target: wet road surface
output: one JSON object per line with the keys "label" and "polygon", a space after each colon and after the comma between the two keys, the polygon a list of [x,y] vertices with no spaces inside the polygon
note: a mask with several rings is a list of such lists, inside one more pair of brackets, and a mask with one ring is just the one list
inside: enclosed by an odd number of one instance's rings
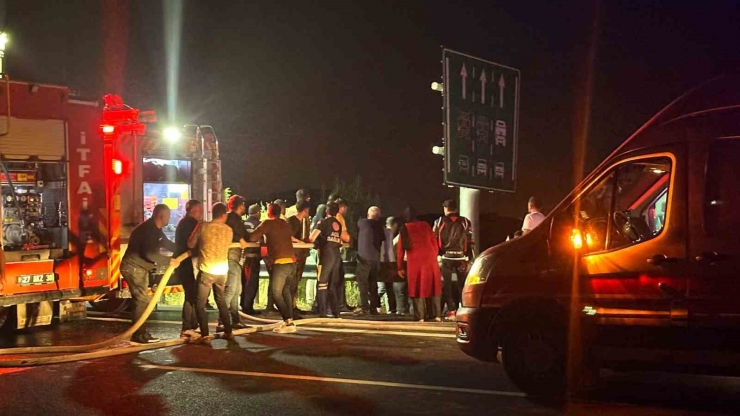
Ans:
{"label": "wet road surface", "polygon": [[[602,371],[602,377],[595,391],[582,403],[552,405],[524,395],[508,381],[500,365],[479,362],[461,354],[451,336],[451,325],[432,333],[360,333],[324,328],[320,331],[301,328],[297,334],[282,335],[271,333],[252,334],[229,342],[216,339],[210,347],[186,345],[82,362],[21,369],[0,369],[0,415],[40,414],[51,415],[263,415],[552,415],[558,414],[591,415],[674,415],[735,414],[740,408],[740,379],[647,373],[615,373]],[[0,338],[0,347],[89,343],[105,339],[126,330],[126,322],[89,320],[14,333]],[[149,325],[153,334],[165,338],[175,338],[179,331],[178,325],[164,322],[176,320],[176,313],[157,313],[151,319],[163,322]]]}

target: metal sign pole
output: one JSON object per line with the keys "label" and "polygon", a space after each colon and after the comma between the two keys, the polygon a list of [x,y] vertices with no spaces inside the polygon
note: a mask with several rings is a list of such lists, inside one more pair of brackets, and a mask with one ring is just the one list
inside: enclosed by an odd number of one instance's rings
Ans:
{"label": "metal sign pole", "polygon": [[480,190],[464,187],[459,187],[459,210],[461,215],[467,218],[471,221],[473,230],[473,240],[475,244],[476,250],[475,254],[478,254],[480,245],[479,240],[479,218]]}

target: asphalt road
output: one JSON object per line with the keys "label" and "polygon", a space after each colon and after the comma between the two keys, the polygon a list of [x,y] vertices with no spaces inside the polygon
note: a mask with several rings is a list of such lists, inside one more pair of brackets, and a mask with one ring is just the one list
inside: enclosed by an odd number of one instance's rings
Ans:
{"label": "asphalt road", "polygon": [[[459,352],[448,324],[437,332],[420,334],[412,332],[376,333],[302,329],[296,334],[282,335],[271,333],[253,334],[230,342],[215,340],[211,346],[186,345],[97,360],[25,369],[0,369],[0,415],[42,414],[47,415],[337,415],[542,415],[558,414],[591,415],[674,415],[732,414],[740,411],[740,379],[647,373],[618,373],[604,372],[596,390],[584,402],[565,404],[546,403],[522,394],[507,379],[499,365],[478,362]],[[89,320],[11,334],[0,339],[0,347],[14,346],[87,343],[107,338],[126,329],[125,322]],[[165,338],[176,338],[179,329],[176,324],[151,324],[152,333]],[[175,320],[174,314],[158,313],[150,319]]]}

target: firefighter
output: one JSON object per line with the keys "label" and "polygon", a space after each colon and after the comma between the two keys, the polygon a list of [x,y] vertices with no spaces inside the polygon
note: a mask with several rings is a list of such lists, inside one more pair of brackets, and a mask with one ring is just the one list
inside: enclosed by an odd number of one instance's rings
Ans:
{"label": "firefighter", "polygon": [[[461,294],[467,275],[469,262],[474,258],[473,252],[474,246],[471,221],[459,215],[456,200],[449,199],[444,201],[443,206],[444,216],[436,220],[433,228],[440,253],[440,269],[443,279],[443,299],[447,306],[446,320],[454,320],[457,309],[456,295]],[[457,288],[453,287],[452,276],[453,271],[457,276]]]}
{"label": "firefighter", "polygon": [[339,206],[334,202],[328,202],[326,211],[327,217],[319,222],[310,237],[311,242],[317,241],[320,251],[320,262],[321,268],[318,280],[318,300],[320,317],[339,317],[339,297],[344,288],[344,284],[340,274],[341,257],[340,250],[343,242],[348,242],[348,238],[343,234],[341,224],[335,217],[339,211]]}
{"label": "firefighter", "polygon": [[[147,306],[150,299],[147,293],[150,272],[163,269],[170,265],[176,266],[180,263],[176,259],[160,254],[160,247],[173,252],[177,250],[175,244],[166,237],[162,229],[170,221],[170,210],[168,206],[163,204],[159,204],[154,207],[152,217],[139,225],[132,231],[129,241],[128,247],[121,261],[120,271],[129,288],[134,304],[132,324],[139,320]],[[131,341],[139,343],[146,343],[159,342],[158,338],[152,336],[143,324],[132,336]]]}

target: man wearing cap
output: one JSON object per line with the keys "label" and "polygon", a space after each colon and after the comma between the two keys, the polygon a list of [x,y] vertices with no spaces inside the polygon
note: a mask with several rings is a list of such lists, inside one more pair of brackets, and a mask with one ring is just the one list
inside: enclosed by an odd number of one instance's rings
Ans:
{"label": "man wearing cap", "polygon": [[[230,248],[228,251],[228,272],[224,295],[226,303],[228,307],[231,320],[231,327],[235,329],[245,328],[247,326],[242,324],[239,314],[239,301],[242,288],[242,266],[244,261],[242,248]],[[226,218],[226,225],[230,227],[233,233],[232,242],[246,244],[247,231],[241,218],[246,212],[246,203],[243,197],[238,195],[234,195],[229,198],[228,205],[229,212]],[[224,330],[224,323],[220,321],[216,332],[220,332]]]}
{"label": "man wearing cap", "polygon": [[[244,255],[245,259],[244,268],[244,272],[242,276],[242,284],[241,307],[246,314],[253,315],[259,314],[259,311],[254,310],[254,304],[256,297],[259,292],[259,279],[261,255],[260,248],[247,248]],[[260,220],[261,214],[261,208],[259,204],[252,204],[248,210],[248,216],[244,224],[246,231],[250,232],[257,228],[261,222]]]}

